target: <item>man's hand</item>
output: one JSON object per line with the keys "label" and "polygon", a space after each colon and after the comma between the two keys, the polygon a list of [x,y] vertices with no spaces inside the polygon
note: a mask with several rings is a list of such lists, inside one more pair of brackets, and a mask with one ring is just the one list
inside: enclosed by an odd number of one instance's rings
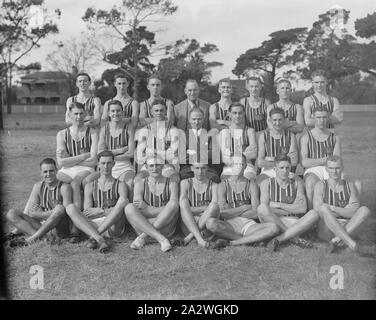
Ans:
{"label": "man's hand", "polygon": [[104,209],[100,208],[88,208],[90,209],[85,209],[83,212],[84,215],[89,218],[92,219],[100,217],[104,214]]}
{"label": "man's hand", "polygon": [[134,200],[133,203],[138,209],[145,209],[149,206],[142,200]]}

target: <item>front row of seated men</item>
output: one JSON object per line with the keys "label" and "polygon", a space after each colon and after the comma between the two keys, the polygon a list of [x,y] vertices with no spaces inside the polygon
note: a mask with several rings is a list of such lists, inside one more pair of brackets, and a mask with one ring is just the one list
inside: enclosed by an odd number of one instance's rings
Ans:
{"label": "front row of seated men", "polygon": [[[353,182],[342,179],[343,166],[341,157],[331,156],[327,158],[325,166],[329,179],[318,182],[314,187],[313,208],[307,212],[307,203],[303,181],[299,177],[290,175],[291,159],[285,154],[276,155],[274,163],[275,176],[262,181],[260,187],[260,197],[256,181],[244,178],[244,172],[247,166],[246,156],[234,157],[231,174],[218,183],[208,178],[208,165],[197,162],[190,166],[194,176],[180,181],[180,198],[178,182],[162,175],[164,164],[160,157],[154,155],[146,158],[146,168],[148,175],[135,181],[132,202],[126,183],[112,177],[112,170],[115,164],[113,152],[104,151],[98,154],[98,164],[99,178],[85,184],[83,210],[81,211],[74,201],[74,191],[71,185],[58,180],[55,160],[47,158],[40,163],[42,181],[35,184],[32,190],[30,210],[27,214],[13,209],[8,212],[7,219],[24,237],[14,237],[10,241],[10,246],[27,245],[46,236],[53,238],[65,237],[69,232],[70,223],[90,237],[87,246],[93,249],[98,248],[100,252],[106,252],[111,248],[105,237],[120,236],[124,233],[126,218],[138,235],[131,245],[132,249],[140,249],[145,246],[149,237],[155,239],[163,252],[171,250],[173,243],[186,245],[195,238],[200,246],[208,248],[219,248],[229,245],[240,245],[268,241],[269,251],[275,251],[281,243],[290,240],[299,245],[306,247],[310,244],[299,236],[316,226],[319,238],[330,242],[329,251],[333,252],[342,247],[346,246],[358,252],[358,245],[354,239],[354,235],[370,214],[370,210],[364,206],[360,207],[358,191]],[[174,237],[178,226],[184,235],[183,241],[177,241]]]}

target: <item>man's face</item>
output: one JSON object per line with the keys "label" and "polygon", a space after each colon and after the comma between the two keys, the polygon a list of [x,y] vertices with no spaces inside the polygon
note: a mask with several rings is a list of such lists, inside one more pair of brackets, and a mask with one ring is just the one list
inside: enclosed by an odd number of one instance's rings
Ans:
{"label": "man's face", "polygon": [[327,166],[326,164],[326,169],[329,175],[329,177],[335,180],[337,180],[341,178],[341,176],[343,168],[342,164],[340,160],[336,161],[328,161]]}
{"label": "man's face", "polygon": [[185,88],[185,93],[187,97],[187,99],[193,102],[196,102],[197,98],[198,100],[199,92],[199,88],[197,83],[193,82],[188,82]]}
{"label": "man's face", "polygon": [[243,157],[234,157],[233,160],[232,171],[232,175],[235,176],[242,176],[245,168],[246,167],[246,163]]}
{"label": "man's face", "polygon": [[200,181],[204,180],[206,176],[208,168],[209,167],[205,164],[201,164],[197,163],[193,165],[192,164],[191,168],[193,172],[196,179]]}
{"label": "man's face", "polygon": [[73,107],[70,112],[71,122],[80,125],[78,124],[83,124],[86,114],[85,110],[81,108]]}
{"label": "man's face", "polygon": [[323,129],[327,127],[328,119],[328,113],[325,111],[316,111],[314,115],[315,119],[315,126],[320,129]]}
{"label": "man's face", "polygon": [[244,110],[242,107],[234,106],[230,108],[232,109],[231,110],[230,115],[232,122],[238,125],[243,123],[244,119]]}
{"label": "man's face", "polygon": [[164,105],[160,104],[156,105],[153,105],[152,108],[152,113],[154,118],[159,121],[162,121],[166,119],[166,107]]}
{"label": "man's face", "polygon": [[152,159],[148,159],[146,164],[146,168],[149,173],[149,175],[154,177],[158,177],[162,175],[162,170],[165,164],[159,163],[158,159],[154,159],[154,158]]}
{"label": "man's face", "polygon": [[277,87],[277,94],[278,94],[280,99],[290,99],[291,93],[292,93],[292,89],[290,84],[286,82],[281,82]]}
{"label": "man's face", "polygon": [[148,83],[147,88],[149,91],[151,96],[158,97],[160,96],[162,87],[161,85],[161,81],[158,79],[150,79]]}
{"label": "man's face", "polygon": [[117,122],[121,120],[122,118],[123,111],[121,106],[117,104],[111,104],[109,110],[109,115],[111,119],[111,121]]}
{"label": "man's face", "polygon": [[221,83],[218,88],[218,92],[220,93],[221,97],[227,98],[232,96],[231,95],[233,91],[231,84],[228,82],[221,82]]}
{"label": "man's face", "polygon": [[256,97],[256,98],[260,96],[261,91],[262,87],[260,82],[257,80],[249,80],[247,83],[247,88],[251,96]]}
{"label": "man's face", "polygon": [[190,115],[189,122],[192,128],[195,129],[201,129],[203,125],[203,115],[199,112],[192,112]]}
{"label": "man's face", "polygon": [[281,130],[285,119],[283,115],[279,113],[274,113],[276,114],[272,114],[271,119],[271,123],[274,129],[277,130]]}
{"label": "man's face", "polygon": [[323,76],[317,76],[312,79],[312,83],[314,91],[320,93],[326,93],[327,83],[327,79]]}
{"label": "man's face", "polygon": [[79,75],[76,81],[76,86],[78,87],[79,91],[87,91],[89,89],[90,85],[90,81],[87,76],[83,75]]}
{"label": "man's face", "polygon": [[41,167],[41,174],[43,181],[47,183],[47,184],[51,184],[55,182],[56,180],[56,176],[57,172],[56,171],[56,167],[52,164],[48,164],[44,163]]}
{"label": "man's face", "polygon": [[115,163],[112,157],[110,156],[101,156],[98,162],[98,168],[100,173],[104,175],[107,175],[112,173],[112,169]]}
{"label": "man's face", "polygon": [[129,84],[129,83],[126,78],[117,78],[114,84],[116,89],[118,93],[125,94],[127,91]]}
{"label": "man's face", "polygon": [[276,175],[279,179],[284,180],[288,179],[291,167],[291,164],[287,161],[279,161],[281,162],[277,162],[277,163],[275,166]]}

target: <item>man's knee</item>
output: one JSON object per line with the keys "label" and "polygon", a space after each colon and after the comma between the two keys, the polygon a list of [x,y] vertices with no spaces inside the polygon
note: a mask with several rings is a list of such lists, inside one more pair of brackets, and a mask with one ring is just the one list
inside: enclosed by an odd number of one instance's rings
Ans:
{"label": "man's knee", "polygon": [[270,216],[271,212],[268,205],[264,204],[260,204],[257,209],[257,213],[259,218],[261,219],[268,218],[266,217]]}
{"label": "man's knee", "polygon": [[6,219],[10,222],[12,223],[17,221],[18,220],[20,216],[20,212],[19,211],[14,209],[10,209],[7,213],[6,215]]}
{"label": "man's knee", "polygon": [[365,206],[363,206],[359,208],[357,213],[360,217],[363,220],[367,219],[371,214],[371,212],[369,208]]}
{"label": "man's knee", "polygon": [[137,209],[135,205],[133,203],[129,203],[126,207],[125,205],[124,212],[127,218],[130,217],[132,217],[136,212],[137,214]]}
{"label": "man's knee", "polygon": [[275,234],[279,233],[280,229],[277,224],[273,223],[269,222],[271,223],[267,223],[267,227],[268,227],[270,233]]}
{"label": "man's knee", "polygon": [[333,214],[332,213],[330,208],[328,204],[324,203],[320,206],[319,211],[320,216],[329,215]]}
{"label": "man's knee", "polygon": [[309,218],[309,222],[312,223],[314,223],[318,221],[320,217],[319,213],[316,211],[312,209],[313,210],[311,210],[307,213],[306,214]]}
{"label": "man's knee", "polygon": [[206,229],[207,229],[213,233],[215,233],[219,231],[220,227],[220,223],[218,219],[214,218],[209,218],[206,222]]}

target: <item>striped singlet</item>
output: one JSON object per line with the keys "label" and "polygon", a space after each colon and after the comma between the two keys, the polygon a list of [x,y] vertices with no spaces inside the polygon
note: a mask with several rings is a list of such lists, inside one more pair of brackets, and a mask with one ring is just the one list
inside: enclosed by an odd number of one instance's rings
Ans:
{"label": "striped singlet", "polygon": [[[296,121],[297,113],[297,109],[296,104],[291,104],[288,110],[284,110],[284,114],[285,118],[291,121]],[[280,108],[277,103],[275,103],[272,105],[274,109],[278,107],[279,108]]]}
{"label": "striped singlet", "polygon": [[277,178],[269,178],[269,191],[270,201],[284,203],[291,204],[295,201],[297,190],[297,181],[294,179],[289,179],[289,183],[287,187],[285,188],[281,188],[276,179]]}
{"label": "striped singlet", "polygon": [[105,134],[104,132],[107,150],[112,150],[122,148],[128,146],[129,138],[128,133],[128,129],[129,123],[125,123],[121,132],[117,137],[113,137],[110,132],[110,125],[108,122],[105,127]]}
{"label": "striped singlet", "polygon": [[87,127],[84,137],[79,141],[77,141],[72,138],[70,128],[66,128],[65,131],[65,142],[66,150],[69,156],[71,157],[79,155],[85,153],[90,152],[92,143],[92,141],[89,127]]}
{"label": "striped singlet", "polygon": [[247,125],[252,128],[254,128],[256,132],[258,132],[267,129],[267,124],[266,109],[265,98],[262,99],[259,106],[256,108],[251,108],[248,103],[247,100],[247,96],[244,103],[246,112],[246,117]]}
{"label": "striped singlet", "polygon": [[308,135],[308,158],[315,159],[317,159],[325,157],[333,154],[334,147],[336,143],[335,135],[331,132],[326,140],[321,142],[315,139],[310,129],[307,131]]}
{"label": "striped singlet", "polygon": [[[85,111],[86,111],[88,115],[93,116],[95,107],[94,100],[95,96],[91,96],[83,103],[85,107]],[[72,102],[80,102],[77,99],[77,95],[72,97]]]}
{"label": "striped singlet", "polygon": [[270,130],[268,129],[263,132],[264,136],[265,156],[268,157],[276,157],[278,154],[283,153],[288,154],[290,149],[292,136],[289,130],[283,130],[283,134],[282,135],[279,139],[275,138],[270,134]]}
{"label": "striped singlet", "polygon": [[[152,105],[147,101],[149,100],[145,100],[144,102],[146,110],[147,118],[152,118],[153,116],[151,111],[152,107]],[[164,98],[164,103],[167,109],[167,100],[168,99]]]}
{"label": "striped singlet", "polygon": [[334,206],[343,208],[349,204],[349,201],[351,194],[350,188],[348,182],[344,180],[341,181],[343,186],[343,190],[339,192],[336,192],[330,188],[330,186],[327,180],[324,180],[324,203],[325,203],[331,206]]}
{"label": "striped singlet", "polygon": [[[242,147],[241,152],[243,152],[249,145],[248,131],[249,127],[245,125],[243,129],[235,129],[229,128],[230,136],[230,151],[233,155],[235,151],[235,146],[239,146],[239,142]],[[232,130],[242,130],[241,138],[240,139],[236,139],[234,136],[234,131]]]}
{"label": "striped singlet", "polygon": [[226,110],[224,110],[220,107],[218,102],[215,103],[216,109],[216,119],[219,120],[229,120],[229,113],[228,109]]}
{"label": "striped singlet", "polygon": [[150,188],[149,187],[148,178],[147,176],[144,180],[144,188],[143,199],[146,204],[150,206],[157,207],[161,207],[165,206],[168,202],[170,198],[170,179],[168,178],[163,177],[164,181],[164,185],[162,193],[159,195],[157,195],[151,192]]}
{"label": "striped singlet", "polygon": [[193,182],[193,178],[188,178],[190,179],[187,179],[189,184],[188,195],[188,199],[190,203],[190,206],[193,207],[207,206],[210,204],[212,197],[212,180],[209,180],[209,182],[207,188],[204,193],[199,193],[194,189]]}
{"label": "striped singlet", "polygon": [[93,204],[95,208],[111,208],[115,206],[120,196],[119,193],[119,180],[116,178],[113,182],[112,186],[107,191],[103,191],[99,188],[98,184],[98,180],[93,181],[93,187],[92,196]]}
{"label": "striped singlet", "polygon": [[56,205],[61,204],[63,203],[63,199],[61,193],[61,187],[64,183],[60,180],[57,185],[52,189],[49,189],[46,183],[43,181],[41,185],[40,192],[40,206],[43,211],[47,211],[52,210],[54,209]]}
{"label": "striped singlet", "polygon": [[[309,97],[312,99],[311,112],[312,115],[318,107],[320,107],[328,111],[329,114],[333,114],[332,113],[334,109],[334,104],[333,99],[332,97],[328,95],[328,102],[324,104],[325,103],[320,102],[318,98],[317,98],[314,94]],[[335,128],[333,127],[335,126],[330,123],[328,123],[327,128]]]}
{"label": "striped singlet", "polygon": [[[172,125],[167,121],[165,121],[165,133],[163,137],[158,137],[159,139],[163,139],[164,143],[164,149],[166,152],[169,147],[170,149],[171,144],[171,137],[170,130]],[[148,131],[148,138],[149,144],[151,143],[152,144],[147,147],[154,149],[152,150],[157,151],[158,144],[157,141],[158,140],[156,135],[154,134],[153,133],[154,130],[152,130],[151,124],[147,124],[146,127]],[[152,139],[150,142],[149,138],[153,138]]]}
{"label": "striped singlet", "polygon": [[250,182],[251,181],[247,180],[244,190],[240,193],[235,193],[235,192],[232,188],[230,183],[228,179],[225,179],[224,182],[225,182],[226,190],[226,201],[230,206],[232,208],[236,208],[240,206],[245,205],[251,204],[251,195],[249,190],[249,186]]}

